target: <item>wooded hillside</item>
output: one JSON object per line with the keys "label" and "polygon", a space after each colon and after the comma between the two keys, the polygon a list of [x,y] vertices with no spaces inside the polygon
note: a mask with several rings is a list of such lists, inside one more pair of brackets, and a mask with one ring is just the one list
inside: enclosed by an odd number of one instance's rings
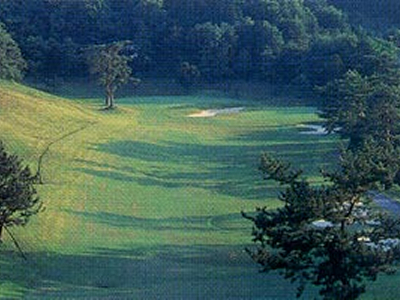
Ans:
{"label": "wooded hillside", "polygon": [[0,20],[18,44],[29,65],[28,75],[50,79],[83,76],[88,74],[85,55],[87,49],[93,46],[123,40],[130,40],[134,42],[130,50],[133,58],[131,64],[135,74],[153,77],[180,77],[184,64],[194,66],[199,70],[202,80],[210,82],[227,79],[254,79],[314,86],[342,76],[349,68],[368,74],[374,67],[374,57],[386,52],[394,55],[395,47],[386,41],[373,38],[360,30],[351,28],[346,14],[324,0],[253,0],[249,1],[215,0],[189,0],[184,2],[175,0],[126,0],[122,1],[104,0],[32,0],[28,2],[0,0]]}

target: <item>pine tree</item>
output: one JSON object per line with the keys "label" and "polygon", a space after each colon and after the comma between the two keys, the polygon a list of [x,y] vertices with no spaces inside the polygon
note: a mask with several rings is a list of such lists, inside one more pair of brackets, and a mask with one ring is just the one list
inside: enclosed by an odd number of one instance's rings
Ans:
{"label": "pine tree", "polygon": [[27,224],[27,223],[31,216],[39,212],[41,205],[34,186],[34,179],[28,167],[24,167],[20,159],[15,155],[8,154],[5,149],[4,144],[0,141],[0,242],[2,238],[3,229],[10,226],[19,226]]}
{"label": "pine tree", "polygon": [[275,210],[260,208],[253,214],[242,214],[254,223],[253,240],[257,246],[246,250],[254,260],[262,266],[263,271],[279,270],[285,278],[298,283],[298,297],[300,297],[308,284],[317,286],[323,299],[341,299],[345,300],[356,299],[366,291],[366,281],[375,281],[380,272],[392,273],[394,261],[400,259],[400,220],[385,215],[374,209],[369,204],[368,191],[386,184],[390,173],[388,169],[381,170],[380,152],[383,150],[373,144],[367,144],[355,151],[347,150],[341,155],[340,166],[336,172],[325,173],[326,185],[314,186],[301,177],[301,172],[292,170],[290,166],[267,155],[263,155],[260,168],[267,180],[274,180],[286,186],[286,190],[281,194],[280,199],[283,203],[282,207]]}

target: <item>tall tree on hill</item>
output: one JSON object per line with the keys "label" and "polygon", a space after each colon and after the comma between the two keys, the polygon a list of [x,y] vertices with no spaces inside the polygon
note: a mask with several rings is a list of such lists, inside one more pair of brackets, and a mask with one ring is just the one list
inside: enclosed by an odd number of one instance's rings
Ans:
{"label": "tall tree on hill", "polygon": [[387,187],[390,188],[392,183],[400,184],[400,156],[396,154],[400,149],[400,72],[396,63],[392,62],[385,55],[378,59],[375,68],[378,72],[369,76],[363,76],[355,71],[349,71],[342,80],[337,80],[328,84],[323,90],[323,103],[321,116],[326,119],[325,126],[330,132],[335,131],[339,133],[343,139],[348,139],[348,149],[355,151],[366,144],[374,143],[382,148],[379,157],[381,161],[382,170],[389,167],[392,169],[397,167],[397,172],[391,175],[393,178],[388,181]]}
{"label": "tall tree on hill", "polygon": [[21,80],[24,72],[26,68],[26,63],[21,54],[21,52],[17,44],[6,30],[3,24],[0,23],[0,78],[4,79],[17,80]]}
{"label": "tall tree on hill", "polygon": [[39,212],[41,205],[41,203],[36,195],[37,193],[34,187],[34,179],[28,167],[23,167],[21,162],[17,156],[8,154],[6,151],[2,142],[0,142],[0,240],[1,242],[3,230],[10,226],[18,226],[27,224],[28,221],[31,216]]}
{"label": "tall tree on hill", "polygon": [[123,51],[128,49],[133,43],[129,41],[119,41],[111,44],[96,46],[90,54],[88,58],[89,68],[90,73],[97,76],[98,82],[105,90],[105,105],[106,109],[113,109],[115,104],[114,99],[116,90],[130,81],[132,81],[136,84],[140,81],[135,78],[131,77],[132,71],[128,63],[133,58],[127,54],[123,53]]}

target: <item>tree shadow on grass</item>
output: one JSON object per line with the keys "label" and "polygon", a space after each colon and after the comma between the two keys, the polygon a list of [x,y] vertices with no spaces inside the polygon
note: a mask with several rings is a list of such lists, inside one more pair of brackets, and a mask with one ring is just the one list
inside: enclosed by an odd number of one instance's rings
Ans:
{"label": "tree shadow on grass", "polygon": [[159,231],[198,231],[204,232],[211,231],[227,231],[248,230],[249,226],[248,221],[243,218],[240,213],[225,214],[208,216],[197,216],[162,218],[140,218],[132,216],[123,215],[104,212],[89,212],[65,210],[65,212],[84,218],[86,222],[91,222],[116,227],[126,227],[134,229],[143,229]]}
{"label": "tree shadow on grass", "polygon": [[[244,199],[265,199],[269,192],[258,169],[260,157],[263,152],[269,152],[295,163],[296,168],[308,170],[307,175],[318,175],[321,168],[327,167],[337,154],[333,143],[329,142],[319,144],[315,137],[305,137],[301,140],[285,133],[289,140],[282,140],[282,136],[272,131],[267,131],[263,133],[259,132],[250,137],[240,136],[234,141],[229,141],[221,145],[211,145],[169,142],[156,144],[127,140],[95,145],[96,150],[129,159],[133,159],[146,164],[146,168],[138,169],[124,167],[120,168],[107,164],[100,164],[88,161],[84,162],[87,167],[78,169],[90,175],[125,181],[134,181],[142,185],[155,185],[170,188],[179,188],[192,187],[212,190],[219,193]],[[267,141],[271,144],[264,145],[263,141]]]}
{"label": "tree shadow on grass", "polygon": [[88,168],[79,168],[78,170],[90,175],[115,180],[129,182],[135,182],[143,186],[159,186],[171,189],[180,188],[198,188],[212,190],[219,193],[244,199],[266,199],[267,195],[272,195],[276,196],[277,192],[276,187],[269,186],[265,186],[259,173],[252,177],[253,181],[251,186],[245,181],[228,179],[211,182],[215,176],[207,172],[190,172],[174,173],[170,174],[162,171],[146,172],[144,173],[139,171],[128,173],[125,171],[120,171],[118,168],[103,170]]}
{"label": "tree shadow on grass", "polygon": [[[172,245],[153,248],[123,249],[94,249],[88,253],[80,254],[30,253],[28,262],[24,263],[15,262],[13,266],[7,266],[6,270],[2,269],[0,280],[10,280],[4,276],[7,272],[20,273],[20,278],[17,284],[24,287],[26,291],[24,298],[31,299],[210,299],[294,299],[294,289],[275,274],[261,274],[257,272],[257,268],[240,248],[229,246],[178,246]],[[26,278],[34,278],[29,283]]]}

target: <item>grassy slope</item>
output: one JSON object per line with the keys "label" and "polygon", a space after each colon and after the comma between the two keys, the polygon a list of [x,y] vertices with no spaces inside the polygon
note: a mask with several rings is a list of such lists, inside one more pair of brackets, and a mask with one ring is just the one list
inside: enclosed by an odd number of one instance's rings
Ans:
{"label": "grassy slope", "polygon": [[[197,97],[156,97],[124,99],[116,112],[103,112],[90,102],[82,103],[65,100],[17,85],[1,82],[0,87],[0,129],[9,149],[17,153],[35,169],[38,156],[54,141],[45,157],[43,175],[45,185],[37,187],[47,209],[32,220],[26,229],[12,229],[30,258],[27,263],[18,258],[9,239],[3,246],[4,255],[0,258],[0,297],[22,297],[100,297],[107,296],[135,298],[192,298],[257,295],[287,296],[286,288],[278,278],[273,276],[269,278],[270,286],[264,286],[265,279],[257,276],[256,269],[241,251],[249,239],[250,225],[238,215],[240,210],[250,211],[267,203],[271,207],[278,205],[275,186],[263,184],[257,171],[258,157],[262,151],[267,150],[297,162],[298,167],[311,168],[309,175],[315,176],[320,165],[329,161],[334,141],[324,137],[299,135],[295,124],[318,120],[311,109],[302,107],[262,109],[258,104],[221,98]],[[222,107],[228,105],[247,106],[246,111],[240,114],[207,119],[186,118],[189,113],[205,107]]]}

